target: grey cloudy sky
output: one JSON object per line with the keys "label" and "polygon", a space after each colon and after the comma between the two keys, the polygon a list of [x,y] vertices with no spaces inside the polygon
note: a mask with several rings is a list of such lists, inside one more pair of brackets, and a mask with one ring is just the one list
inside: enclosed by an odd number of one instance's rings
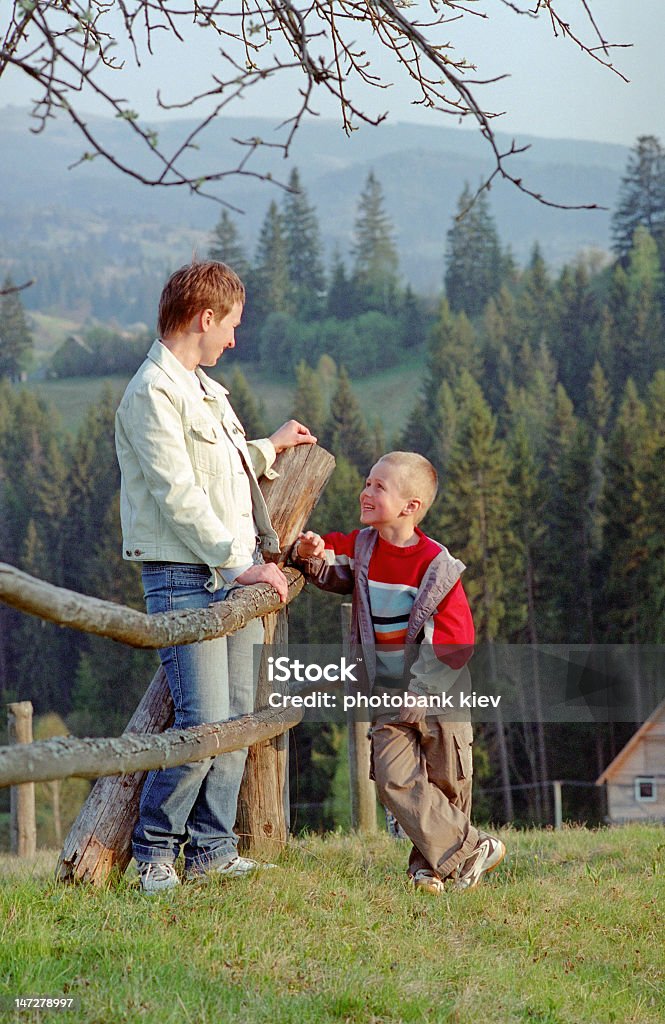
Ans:
{"label": "grey cloudy sky", "polygon": [[[448,25],[447,34],[457,53],[478,64],[477,77],[490,78],[507,72],[511,77],[478,90],[478,97],[487,109],[507,112],[494,126],[508,133],[597,140],[632,145],[639,134],[665,135],[665,77],[663,0],[587,0],[608,41],[633,44],[631,48],[614,51],[613,60],[630,80],[628,84],[580,51],[570,39],[554,38],[548,19],[518,16],[499,0],[469,0],[469,5],[490,15],[487,19],[468,15]],[[153,100],[158,87],[171,102],[206,87],[216,58],[216,39],[209,31],[193,29],[184,46],[161,36],[156,58],[146,60],[139,70],[129,64],[111,85],[146,118],[164,117]],[[388,110],[392,121],[409,120],[454,126],[455,120],[412,105],[408,84],[398,79],[392,88],[363,99],[376,112]],[[224,111],[233,116],[288,116],[292,111],[294,80],[273,81],[262,91],[255,89],[240,103]],[[26,104],[35,89],[15,75],[0,93],[0,103]],[[593,38],[582,12],[582,0],[559,0],[558,9],[570,17],[571,24],[587,40]],[[390,81],[396,74],[388,58],[377,52],[374,66]],[[323,97],[316,106],[325,118],[336,117],[335,105]],[[104,112],[89,99],[81,105],[92,112]],[[187,117],[187,111],[178,110],[171,116]]]}

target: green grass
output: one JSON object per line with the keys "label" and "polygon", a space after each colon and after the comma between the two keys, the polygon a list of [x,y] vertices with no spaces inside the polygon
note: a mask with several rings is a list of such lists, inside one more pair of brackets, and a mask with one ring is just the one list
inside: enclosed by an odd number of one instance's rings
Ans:
{"label": "green grass", "polygon": [[119,401],[129,379],[127,376],[106,376],[102,377],[86,377],[39,381],[32,381],[26,386],[56,408],[63,428],[68,432],[75,433],[80,427],[91,404],[97,401],[104,388],[110,384]]}
{"label": "green grass", "polygon": [[[665,883],[665,834],[659,826],[631,826],[622,829],[506,832],[509,857],[475,892],[440,896],[414,895],[404,878],[407,845],[381,836],[371,840],[339,835],[294,841],[283,854],[278,869],[251,878],[184,885],[173,893],[144,898],[130,873],[103,890],[61,887],[48,880],[49,865],[43,856],[32,870],[13,868],[9,858],[0,859],[0,990],[8,996],[66,994],[76,999],[79,1007],[58,1019],[109,1024],[138,1021],[247,1024],[339,1022],[345,1024],[475,1024],[486,1019],[502,1024],[661,1024],[665,1016],[665,948],[663,942]],[[35,1014],[8,1015],[7,1020],[39,1019]]]}

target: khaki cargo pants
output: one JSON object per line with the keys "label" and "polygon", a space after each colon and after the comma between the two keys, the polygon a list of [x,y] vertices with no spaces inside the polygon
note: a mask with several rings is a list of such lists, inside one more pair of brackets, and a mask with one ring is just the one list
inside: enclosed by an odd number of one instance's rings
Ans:
{"label": "khaki cargo pants", "polygon": [[408,869],[410,875],[421,869],[430,868],[443,878],[451,874],[471,853],[478,841],[478,832],[470,823],[472,776],[472,727],[470,722],[453,722],[431,715],[414,725],[396,721],[394,715],[381,715],[374,721],[371,732],[372,752],[372,770],[381,802],[392,812],[413,843]]}

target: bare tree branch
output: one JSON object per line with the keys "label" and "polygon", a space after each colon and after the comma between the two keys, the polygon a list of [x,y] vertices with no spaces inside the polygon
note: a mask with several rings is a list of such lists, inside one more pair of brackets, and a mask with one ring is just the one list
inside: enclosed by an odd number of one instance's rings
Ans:
{"label": "bare tree branch", "polygon": [[[375,70],[368,46],[390,53],[395,70],[406,74],[414,92],[413,102],[448,115],[474,119],[492,154],[495,167],[480,187],[488,189],[497,176],[546,205],[561,206],[527,187],[510,169],[510,159],[524,150],[513,142],[506,150],[499,147],[492,124],[499,112],[488,111],[479,99],[485,81],[469,77],[477,70],[471,61],[458,56],[450,36],[461,19],[489,17],[476,0],[329,0],[87,0],[11,0],[6,27],[0,29],[0,78],[11,67],[28,76],[39,92],[32,105],[33,131],[41,132],[58,113],[66,113],[90,146],[75,164],[100,157],[142,184],[164,187],[181,186],[220,201],[209,186],[230,176],[271,177],[255,168],[254,158],[261,147],[278,148],[287,156],[295,133],[306,115],[316,115],[315,98],[327,93],[336,101],[345,133],[384,121],[387,112],[370,113],[367,98],[375,89],[383,96],[391,84]],[[187,47],[193,29],[214,35],[219,45],[218,58],[211,70],[208,89],[168,102],[159,90],[156,99],[161,109],[183,109],[197,116],[196,124],[170,154],[163,149],[158,134],[108,82],[116,76],[119,84],[128,60],[138,67],[158,53],[166,37]],[[243,98],[251,88],[296,73],[301,83],[292,90],[293,106],[281,124],[278,140],[238,139],[239,159],[221,170],[192,172],[190,159],[202,133],[230,106]],[[514,15],[547,19],[554,36],[563,36],[589,57],[624,79],[612,62],[611,51],[617,47],[604,37],[587,0],[577,0],[581,25],[574,25],[559,12],[560,0],[534,0],[532,7],[522,6],[515,0],[500,0]],[[141,146],[141,156],[128,158],[109,145],[82,113],[90,97],[99,100]],[[412,12],[422,7],[422,19]]]}
{"label": "bare tree branch", "polygon": [[4,287],[0,288],[0,297],[20,292],[28,288],[34,284],[36,280],[33,278],[20,285],[13,285],[9,287]]}

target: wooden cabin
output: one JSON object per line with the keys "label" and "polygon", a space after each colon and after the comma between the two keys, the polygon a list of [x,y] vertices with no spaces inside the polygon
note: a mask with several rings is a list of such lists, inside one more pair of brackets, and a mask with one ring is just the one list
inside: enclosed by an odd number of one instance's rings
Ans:
{"label": "wooden cabin", "polygon": [[665,702],[664,700],[634,734],[597,780],[596,785],[606,785],[608,810],[607,821],[616,824],[640,820],[665,821]]}

